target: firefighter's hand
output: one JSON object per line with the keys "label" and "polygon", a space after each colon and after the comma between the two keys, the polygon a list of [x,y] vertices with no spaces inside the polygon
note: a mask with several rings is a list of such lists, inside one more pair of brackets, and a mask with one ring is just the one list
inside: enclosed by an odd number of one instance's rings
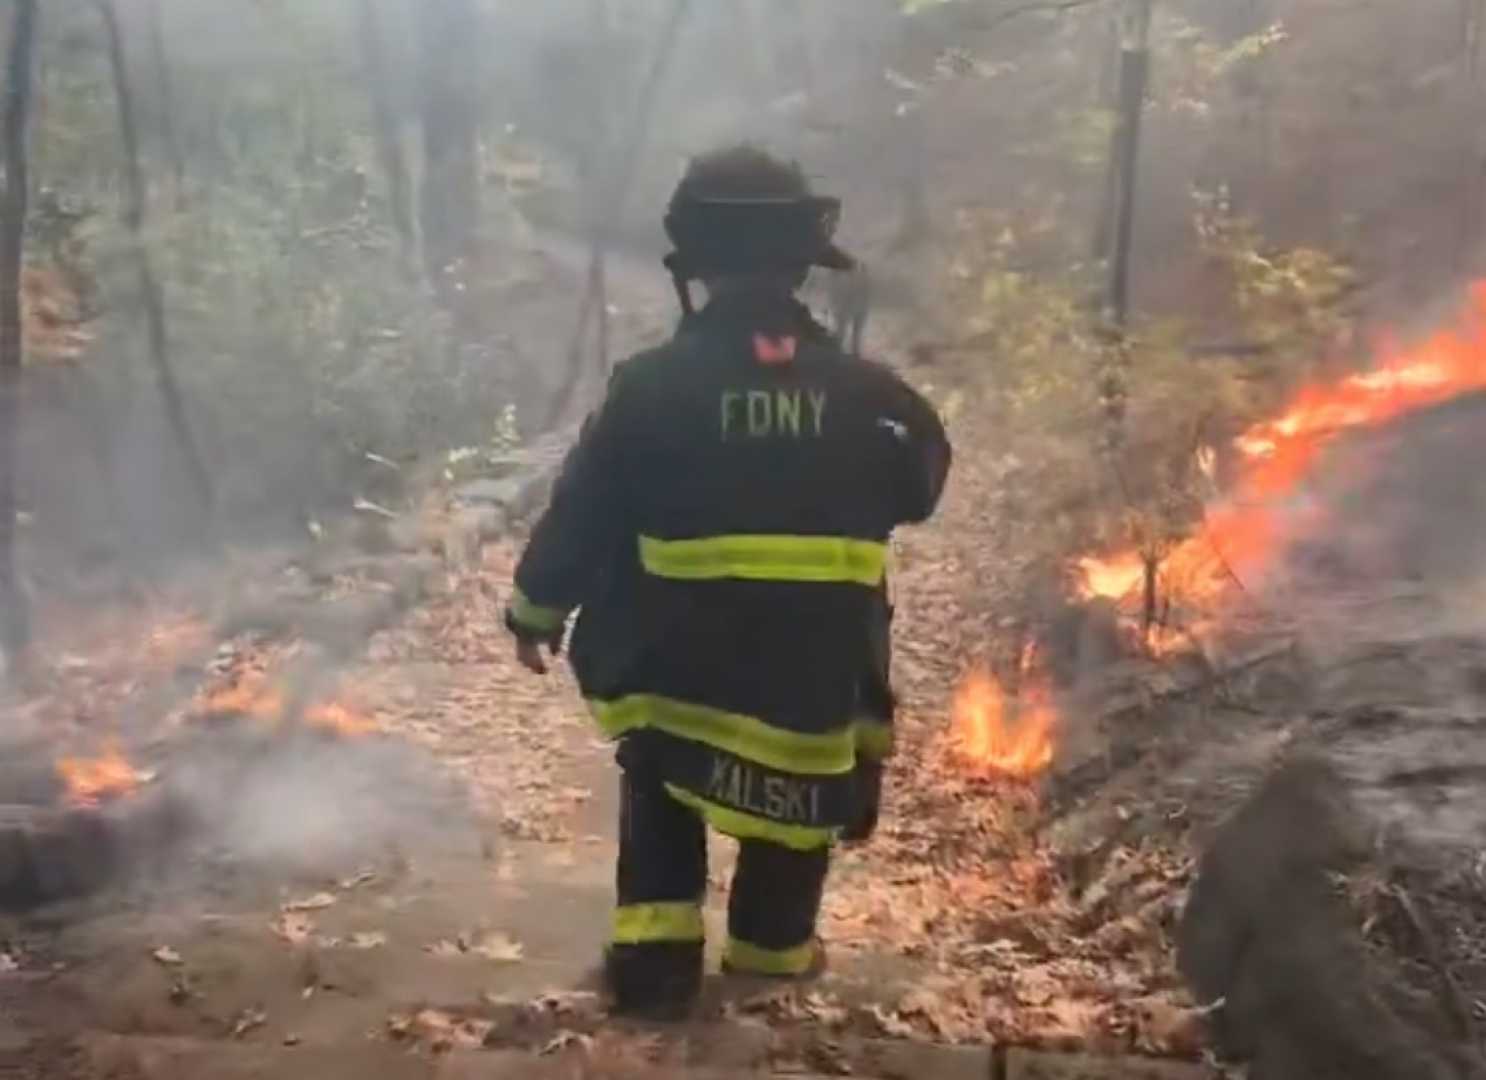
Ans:
{"label": "firefighter's hand", "polygon": [[516,642],[516,656],[520,664],[533,674],[544,675],[548,673],[549,667],[548,661],[543,655],[543,646],[547,648],[555,658],[561,651],[561,640],[556,638],[545,641],[527,637],[517,637]]}

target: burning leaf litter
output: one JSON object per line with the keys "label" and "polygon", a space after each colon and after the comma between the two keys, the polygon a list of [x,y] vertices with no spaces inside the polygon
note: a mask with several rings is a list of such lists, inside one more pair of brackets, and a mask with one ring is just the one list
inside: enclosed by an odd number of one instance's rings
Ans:
{"label": "burning leaf litter", "polygon": [[1053,738],[1056,715],[1046,687],[1041,685],[1025,686],[1019,699],[1010,698],[999,683],[986,670],[975,670],[962,684],[951,706],[959,753],[976,768],[990,774],[1016,779],[1031,779],[1042,773],[1052,762],[1054,754]]}
{"label": "burning leaf litter", "polygon": [[64,784],[68,801],[75,806],[91,807],[128,794],[154,778],[154,774],[135,768],[116,745],[110,745],[99,757],[62,757],[56,764],[57,773]]}

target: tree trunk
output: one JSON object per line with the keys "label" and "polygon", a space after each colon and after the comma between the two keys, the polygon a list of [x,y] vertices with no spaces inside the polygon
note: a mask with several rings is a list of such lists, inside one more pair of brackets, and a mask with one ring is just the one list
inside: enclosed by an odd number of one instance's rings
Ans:
{"label": "tree trunk", "polygon": [[1117,120],[1111,127],[1110,146],[1104,180],[1101,190],[1092,248],[1093,259],[1102,264],[1110,258],[1114,226],[1119,198],[1119,171],[1117,165],[1120,155],[1122,133],[1118,124],[1121,28],[1119,17],[1111,15],[1109,19],[1106,58],[1101,64],[1101,71],[1097,83],[1098,107]]}
{"label": "tree trunk", "polygon": [[20,581],[15,554],[19,401],[23,347],[20,283],[28,190],[27,133],[31,104],[38,0],[16,0],[7,65],[3,133],[5,184],[0,212],[0,441],[0,562],[0,647],[11,664],[19,664],[30,641],[28,600]]}
{"label": "tree trunk", "polygon": [[1486,131],[1479,117],[1480,60],[1486,10],[1486,0],[1462,0],[1462,33],[1458,83],[1459,87],[1462,136],[1460,140],[1460,198],[1459,223],[1455,240],[1455,267],[1457,275],[1463,278],[1474,276],[1478,268],[1478,257],[1483,219],[1486,215],[1482,185],[1486,178]]}
{"label": "tree trunk", "polygon": [[1462,48],[1462,64],[1466,77],[1473,82],[1478,75],[1481,63],[1483,40],[1486,35],[1486,0],[1461,0],[1462,28],[1461,40]]}
{"label": "tree trunk", "polygon": [[420,102],[424,147],[424,164],[420,212],[426,265],[437,294],[451,300],[464,264],[478,249],[480,214],[479,161],[479,18],[473,0],[423,0],[417,6],[421,33]]}
{"label": "tree trunk", "polygon": [[[1101,363],[1099,390],[1104,418],[1102,449],[1118,481],[1117,490],[1128,506],[1131,498],[1121,459],[1124,448],[1130,362],[1130,347],[1125,334],[1129,313],[1130,269],[1133,245],[1141,129],[1149,71],[1149,36],[1153,0],[1126,0],[1120,31],[1119,121],[1110,168],[1117,180],[1114,214],[1105,315],[1110,336]],[[1146,613],[1154,611],[1158,561],[1145,559]]]}
{"label": "tree trunk", "polygon": [[1120,114],[1116,140],[1118,153],[1110,168],[1118,169],[1118,193],[1107,299],[1108,316],[1114,325],[1123,328],[1128,319],[1129,303],[1130,264],[1133,244],[1141,129],[1149,71],[1148,45],[1153,0],[1128,0],[1121,35]]}
{"label": "tree trunk", "polygon": [[376,0],[358,0],[358,27],[365,68],[364,75],[370,94],[379,155],[386,183],[391,222],[398,236],[405,264],[410,268],[416,265],[416,235],[411,198],[411,183],[390,89],[391,73]]}
{"label": "tree trunk", "polygon": [[204,526],[212,508],[213,494],[210,479],[189,425],[181,392],[170,361],[162,292],[152,265],[144,233],[146,224],[146,194],[140,161],[133,100],[121,28],[114,0],[97,0],[106,31],[126,169],[126,199],[125,222],[129,232],[141,298],[145,308],[149,352],[153,373],[171,432],[188,473],[198,519],[194,524]]}
{"label": "tree trunk", "polygon": [[758,9],[758,0],[740,0],[736,8],[737,28],[743,39],[739,55],[744,68],[750,97],[755,104],[766,104],[775,93],[776,81],[772,43],[768,36],[770,21],[766,13],[761,14]]}
{"label": "tree trunk", "polygon": [[[590,207],[592,234],[592,245],[589,287],[595,295],[596,319],[596,368],[606,374],[610,364],[610,325],[608,305],[607,251],[612,224],[606,220],[602,203],[604,182],[602,178],[611,167],[613,148],[608,145],[609,120],[607,96],[596,82],[594,106],[594,126],[590,140],[592,155],[590,163]],[[590,8],[592,45],[597,70],[602,70],[602,64],[610,54],[610,24],[605,0],[594,0]]]}
{"label": "tree trunk", "polygon": [[147,0],[146,10],[149,24],[151,59],[156,81],[156,93],[158,97],[162,137],[172,173],[172,193],[170,204],[174,209],[181,209],[185,202],[185,162],[175,123],[175,98],[163,17],[158,0]]}
{"label": "tree trunk", "polygon": [[[621,218],[641,155],[647,141],[658,93],[665,79],[682,28],[691,10],[691,0],[675,0],[637,103],[625,142],[620,145],[618,161],[611,160],[612,169],[602,171],[601,197],[596,208],[588,279],[580,302],[563,382],[555,394],[543,427],[550,430],[563,420],[578,395],[585,370],[583,348],[596,307],[606,309],[605,254],[608,248],[613,221]],[[605,313],[599,319],[600,347],[607,353],[607,317]]]}

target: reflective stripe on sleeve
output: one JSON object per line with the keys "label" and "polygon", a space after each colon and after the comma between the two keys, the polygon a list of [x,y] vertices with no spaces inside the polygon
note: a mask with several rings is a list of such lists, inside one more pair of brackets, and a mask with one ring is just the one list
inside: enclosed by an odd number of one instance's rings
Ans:
{"label": "reflective stripe on sleeve", "polygon": [[554,633],[563,627],[568,613],[560,609],[545,607],[535,604],[518,588],[513,591],[510,603],[510,615],[512,620],[521,627],[537,633]]}

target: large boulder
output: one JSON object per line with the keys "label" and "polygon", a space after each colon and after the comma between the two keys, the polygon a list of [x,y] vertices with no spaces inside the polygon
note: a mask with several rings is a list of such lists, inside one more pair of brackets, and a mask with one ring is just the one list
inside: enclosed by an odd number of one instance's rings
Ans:
{"label": "large boulder", "polygon": [[1280,767],[1217,833],[1206,851],[1179,929],[1179,966],[1198,999],[1213,1006],[1216,1036],[1227,1055],[1252,1062],[1251,1080],[1445,1080],[1478,1075],[1441,1004],[1412,990],[1385,952],[1367,947],[1346,888],[1348,881],[1375,869],[1369,865],[1376,849],[1376,830],[1355,804],[1345,780],[1324,760],[1303,757]]}

